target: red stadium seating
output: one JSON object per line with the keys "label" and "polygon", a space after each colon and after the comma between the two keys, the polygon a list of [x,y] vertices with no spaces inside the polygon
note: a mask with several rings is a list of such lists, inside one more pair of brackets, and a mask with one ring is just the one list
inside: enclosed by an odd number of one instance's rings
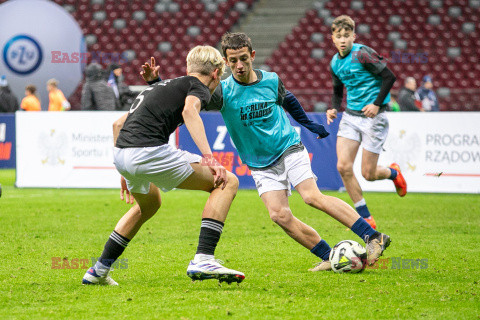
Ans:
{"label": "red stadium seating", "polygon": [[[414,76],[419,84],[424,75],[429,74],[433,77],[435,88],[448,88],[440,98],[441,110],[480,110],[480,85],[478,57],[480,53],[480,8],[471,6],[469,0],[441,0],[438,8],[428,0],[383,1],[363,0],[361,8],[353,5],[353,1],[322,1],[324,7],[332,18],[344,14],[352,16],[357,24],[357,42],[370,46],[381,54],[390,58],[389,66],[398,77],[393,91],[398,91],[407,76]],[[140,65],[152,55],[158,58],[162,76],[168,78],[183,75],[185,68],[185,55],[192,46],[206,43],[216,46],[223,33],[231,29],[243,14],[235,10],[235,5],[241,1],[247,4],[250,10],[255,0],[237,0],[215,1],[217,9],[210,13],[204,0],[106,0],[102,1],[82,0],[54,0],[56,4],[73,6],[72,16],[76,19],[85,35],[95,35],[97,40],[86,48],[90,52],[122,53],[129,49],[135,51],[135,59],[123,64],[126,83],[132,85],[144,84],[138,74]],[[332,87],[329,63],[336,50],[329,38],[330,32],[329,18],[321,17],[316,9],[307,9],[304,16],[267,60],[266,64],[280,75],[289,90],[295,93],[308,111],[313,110],[315,103],[330,105]],[[392,51],[412,54],[425,53],[429,59],[426,63],[401,63],[392,59]],[[82,85],[70,99],[74,109],[79,109]],[[392,32],[397,34],[407,47],[398,50],[394,40],[389,40]],[[158,46],[161,42],[171,42],[171,51],[162,52]],[[323,35],[323,41],[313,43],[312,36],[315,32]],[[199,35],[188,35],[191,26],[199,27]],[[104,21],[95,20],[97,12],[105,12]],[[137,19],[133,18],[135,11],[143,11],[146,15]],[[400,24],[389,24],[393,16],[399,17]],[[439,24],[428,24],[432,17],[439,20]],[[312,49],[321,54],[316,58],[312,58]],[[118,21],[124,20],[125,27],[120,29]],[[157,12],[159,3],[166,10]],[[367,28],[367,32],[361,33],[359,26]],[[455,14],[459,7],[460,15]],[[459,48],[459,52],[450,48]],[[469,23],[473,30],[468,30]]]}
{"label": "red stadium seating", "polygon": [[[385,56],[390,56],[389,66],[394,72],[398,79],[393,89],[397,90],[401,88],[406,77],[414,76],[419,84],[424,75],[429,74],[433,77],[435,88],[449,88],[450,95],[439,97],[441,110],[480,110],[480,86],[478,58],[480,51],[480,35],[479,30],[480,8],[469,7],[469,0],[444,0],[441,8],[430,8],[430,1],[422,0],[386,1],[363,0],[363,8],[359,10],[352,10],[350,1],[324,1],[323,7],[330,11],[331,18],[344,14],[350,15],[355,20],[357,27],[357,42],[370,46]],[[331,77],[328,64],[336,51],[329,38],[330,28],[315,9],[307,10],[304,16],[266,62],[272,70],[281,74],[287,87],[308,104],[304,104],[305,109],[312,110],[315,103],[331,104]],[[412,54],[425,53],[428,57],[427,63],[400,63],[392,60],[392,50]],[[398,32],[401,39],[406,42],[406,49],[396,50],[395,45],[388,37],[390,32]],[[316,60],[309,58],[313,49],[324,49],[324,56]],[[310,40],[313,33],[321,33],[324,37],[323,43],[315,43]],[[471,32],[463,32],[463,23],[472,22],[476,29]],[[437,25],[428,24],[429,15],[439,16],[441,22]],[[461,16],[449,16],[450,7],[460,7]],[[460,48],[460,56],[448,56],[448,48]],[[402,24],[396,25],[388,24],[391,16],[399,16]],[[367,33],[358,33],[358,25],[367,25],[371,30]],[[286,55],[297,59],[280,59]],[[296,81],[299,75],[303,81]]]}
{"label": "red stadium seating", "polygon": [[[85,35],[93,34],[97,36],[97,42],[87,46],[89,52],[95,51],[120,54],[126,50],[133,50],[136,56],[134,60],[123,64],[125,82],[130,85],[144,85],[143,81],[139,76],[140,67],[152,54],[157,57],[162,68],[161,73],[163,78],[169,78],[183,75],[186,65],[185,58],[188,51],[193,45],[204,44],[217,45],[222,35],[236,23],[242,14],[235,10],[235,5],[239,0],[230,0],[223,2],[218,2],[217,12],[210,12],[206,10],[204,2],[200,0],[173,0],[168,3],[178,4],[178,11],[155,12],[155,5],[160,1],[156,0],[104,0],[102,4],[92,4],[92,0],[54,0],[59,6],[72,5],[75,9],[71,14],[78,22]],[[69,98],[73,109],[79,109],[82,85],[81,84],[74,94]],[[172,45],[172,51],[166,53],[158,51],[158,44],[168,40]],[[195,37],[187,34],[189,26],[198,26],[201,34]],[[138,10],[145,11],[145,19],[141,21],[134,20],[133,13]],[[125,19],[126,27],[122,29],[113,28],[115,19]],[[94,12],[105,11],[105,20],[101,21],[94,20]],[[242,0],[250,9],[256,0]],[[104,62],[102,66],[106,67],[110,62]],[[0,4],[6,1],[0,0]]]}

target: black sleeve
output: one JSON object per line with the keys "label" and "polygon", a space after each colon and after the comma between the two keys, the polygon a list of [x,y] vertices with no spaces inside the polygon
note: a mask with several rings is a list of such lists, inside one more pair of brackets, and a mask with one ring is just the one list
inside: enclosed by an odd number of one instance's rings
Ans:
{"label": "black sleeve", "polygon": [[319,138],[325,138],[330,134],[325,130],[324,126],[311,120],[307,115],[299,102],[295,96],[290,92],[286,90],[286,95],[283,102],[283,106],[297,122],[306,128],[310,131],[319,135]]}
{"label": "black sleeve", "polygon": [[187,93],[187,96],[191,95],[196,97],[200,99],[201,103],[201,109],[205,108],[209,102],[211,98],[210,90],[197,79],[193,79],[190,83],[190,87]]}
{"label": "black sleeve", "polygon": [[223,106],[223,99],[222,86],[218,85],[216,89],[212,95],[210,100],[206,107],[205,106],[205,110],[210,111],[216,110],[217,111],[221,110]]}
{"label": "black sleeve", "polygon": [[159,76],[158,78],[150,81],[147,81],[147,84],[150,85],[151,85],[158,82],[162,81],[161,77]]}
{"label": "black sleeve", "polygon": [[341,81],[336,75],[333,71],[333,70],[330,66],[330,69],[332,77],[333,87],[332,106],[337,110],[341,109],[341,105],[343,98],[344,85]]}
{"label": "black sleeve", "polygon": [[282,106],[284,101],[287,94],[286,88],[285,87],[281,79],[279,77],[278,80],[278,93],[277,104],[281,106]]}
{"label": "black sleeve", "polygon": [[379,74],[382,78],[382,83],[379,94],[378,95],[374,103],[373,104],[380,107],[393,86],[394,82],[396,81],[396,77],[395,76],[388,67],[385,67]]}
{"label": "black sleeve", "polygon": [[396,77],[386,65],[387,63],[386,59],[370,47],[365,46],[360,49],[360,54],[362,58],[360,61],[367,71],[373,74],[382,78],[382,83],[380,91],[374,103],[377,106],[381,106],[383,102],[393,86],[394,82],[396,81]]}
{"label": "black sleeve", "polygon": [[359,54],[361,58],[360,61],[365,68],[367,70],[371,73],[375,75],[379,75],[386,66],[387,62],[385,58],[377,53],[374,49],[364,46],[359,50]]}

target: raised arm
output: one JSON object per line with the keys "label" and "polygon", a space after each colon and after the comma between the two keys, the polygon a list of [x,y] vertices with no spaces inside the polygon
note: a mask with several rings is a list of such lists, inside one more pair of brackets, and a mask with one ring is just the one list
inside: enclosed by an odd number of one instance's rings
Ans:
{"label": "raised arm", "polygon": [[155,58],[151,57],[150,65],[147,61],[143,66],[142,64],[142,69],[143,69],[140,73],[140,74],[146,82],[150,85],[157,82],[161,81],[159,74],[160,67],[155,65]]}

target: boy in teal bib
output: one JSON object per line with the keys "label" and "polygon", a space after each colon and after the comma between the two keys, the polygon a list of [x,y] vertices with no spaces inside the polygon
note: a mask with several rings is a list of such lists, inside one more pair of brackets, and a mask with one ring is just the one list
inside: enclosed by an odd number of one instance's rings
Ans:
{"label": "boy in teal bib", "polygon": [[[206,110],[220,110],[230,135],[243,162],[247,164],[251,170],[258,192],[266,207],[272,220],[276,223],[292,238],[320,258],[320,262],[309,271],[321,271],[332,270],[329,258],[331,248],[314,229],[293,216],[288,203],[290,192],[290,185],[294,186],[308,205],[325,212],[349,228],[367,243],[368,261],[371,265],[378,259],[390,242],[390,238],[386,235],[376,231],[346,203],[340,199],[322,194],[315,183],[316,177],[312,171],[308,153],[287,117],[283,108],[287,109],[294,119],[321,138],[328,136],[323,126],[312,122],[305,113],[295,97],[287,91],[276,73],[254,70],[252,65],[255,57],[250,38],[245,33],[227,33],[222,38],[222,50],[226,63],[233,73],[217,87]],[[144,76],[144,80],[153,80],[149,77]]]}
{"label": "boy in teal bib", "polygon": [[406,183],[398,164],[394,163],[388,168],[377,165],[379,156],[382,150],[388,134],[388,120],[385,112],[387,104],[390,100],[390,90],[396,78],[386,65],[385,60],[372,49],[364,45],[354,43],[355,37],[355,22],[348,16],[343,15],[336,18],[332,24],[332,39],[338,51],[331,60],[330,67],[332,75],[334,92],[332,100],[334,109],[327,110],[327,123],[330,124],[337,116],[337,112],[341,106],[344,86],[347,90],[347,105],[339,126],[337,143],[338,169],[345,187],[357,211],[372,227],[376,229],[376,223],[370,213],[362,194],[362,190],[353,172],[353,164],[360,145],[363,147],[362,158],[362,174],[366,180],[371,181],[389,179],[393,181],[399,195],[403,197],[407,191]]}

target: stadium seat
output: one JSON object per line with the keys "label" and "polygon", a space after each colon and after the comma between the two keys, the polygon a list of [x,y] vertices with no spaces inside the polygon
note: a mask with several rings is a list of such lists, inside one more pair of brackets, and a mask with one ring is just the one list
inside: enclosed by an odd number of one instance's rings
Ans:
{"label": "stadium seat", "polygon": [[126,26],[127,25],[125,20],[123,19],[115,19],[113,22],[113,28],[118,29],[124,29]]}
{"label": "stadium seat", "polygon": [[145,20],[146,16],[146,15],[145,11],[141,10],[140,10],[133,12],[132,17],[132,18],[137,21],[141,21]]}
{"label": "stadium seat", "polygon": [[93,13],[93,19],[98,20],[96,21],[101,21],[105,20],[107,16],[106,15],[105,11],[97,11]]}
{"label": "stadium seat", "polygon": [[[480,21],[480,0],[459,1],[445,0],[418,1],[414,0],[390,1],[357,0],[341,2],[322,0],[314,3],[311,10],[306,11],[305,15],[272,55],[273,59],[267,59],[266,63],[274,71],[286,70],[285,66],[289,65],[298,71],[300,66],[307,65],[309,70],[305,76],[307,88],[304,82],[293,81],[290,85],[303,89],[294,93],[308,102],[314,102],[311,85],[321,83],[323,88],[331,88],[331,81],[328,69],[328,63],[336,51],[327,37],[332,19],[340,14],[347,14],[353,17],[357,24],[357,42],[371,46],[381,54],[390,58],[389,66],[398,77],[393,89],[398,90],[407,76],[414,76],[419,84],[424,74],[432,74],[435,88],[451,88],[453,91],[480,87],[478,56],[480,52],[480,37],[477,28]],[[391,54],[395,51],[404,54],[407,62],[393,61]],[[441,110],[449,110],[447,104],[453,102],[452,98],[440,97]],[[474,107],[470,99],[465,104],[465,110],[475,108],[480,111],[480,104]],[[312,57],[305,59],[302,52],[309,47]],[[302,57],[302,59],[287,58],[286,62],[278,63],[286,55],[290,57]],[[412,60],[419,54],[424,54],[425,59]],[[452,107],[460,111],[462,107],[457,103]],[[313,110],[313,105],[304,107]]]}
{"label": "stadium seat", "polygon": [[[425,53],[428,61],[424,63],[388,63],[398,78],[393,89],[398,90],[409,73],[415,76],[419,82],[424,74],[432,74],[435,88],[450,88],[452,93],[447,97],[440,97],[442,110],[462,110],[462,106],[455,100],[457,90],[467,90],[480,87],[480,66],[477,61],[480,54],[480,34],[478,28],[480,21],[480,0],[438,0],[420,1],[416,0],[388,1],[360,0],[345,1],[317,0],[305,12],[304,16],[265,62],[267,67],[280,74],[282,70],[291,70],[281,76],[287,87],[298,89],[295,93],[301,100],[307,110],[314,110],[314,103],[330,103],[331,89],[331,79],[328,63],[336,51],[329,37],[331,23],[336,16],[343,14],[351,15],[357,23],[357,41],[372,47],[378,52],[392,59],[391,52],[397,50],[409,54]],[[162,73],[166,77],[184,74],[174,63],[183,65],[186,52],[194,45],[204,43],[216,45],[224,32],[230,30],[235,23],[252,8],[253,0],[134,0],[130,1],[98,0],[54,0],[64,7],[78,22],[85,36],[85,41],[89,51],[108,52],[127,52],[131,62],[125,63],[124,73],[127,84],[144,84],[138,76],[138,63],[143,63],[142,59],[153,54],[160,55],[159,59],[169,63],[173,67],[162,66]],[[465,109],[480,108],[473,103],[465,101]],[[73,96],[73,104],[81,89],[81,85]],[[296,80],[286,78],[296,71]],[[471,96],[478,100],[480,94]],[[450,109],[447,103],[455,103]],[[318,92],[325,89],[327,93]]]}

